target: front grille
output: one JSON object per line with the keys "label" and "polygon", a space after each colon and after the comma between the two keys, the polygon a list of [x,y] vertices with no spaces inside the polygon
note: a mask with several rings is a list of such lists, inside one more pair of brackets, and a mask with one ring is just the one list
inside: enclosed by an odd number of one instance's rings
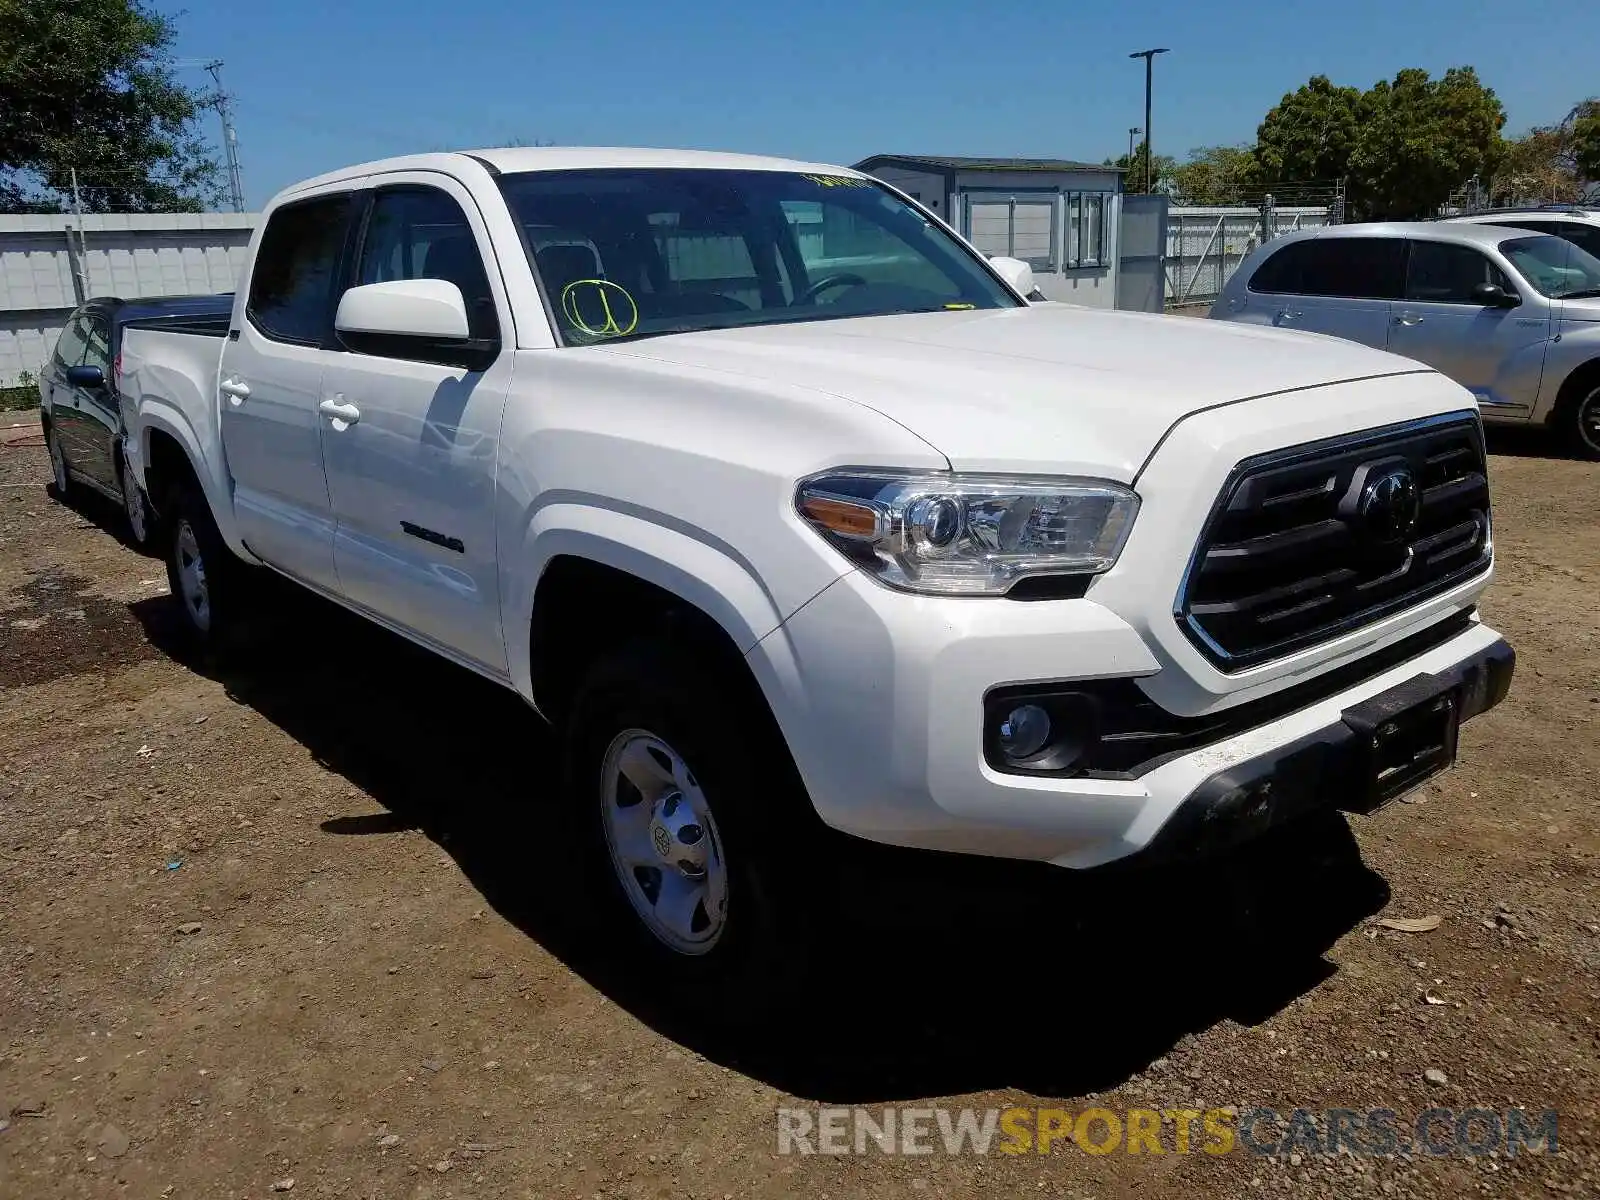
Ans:
{"label": "front grille", "polygon": [[1489,496],[1481,427],[1476,415],[1455,414],[1300,446],[1247,459],[1234,469],[1206,526],[1184,582],[1175,615],[1190,638],[1221,670],[1237,671],[1331,637],[1427,599],[1489,567]]}

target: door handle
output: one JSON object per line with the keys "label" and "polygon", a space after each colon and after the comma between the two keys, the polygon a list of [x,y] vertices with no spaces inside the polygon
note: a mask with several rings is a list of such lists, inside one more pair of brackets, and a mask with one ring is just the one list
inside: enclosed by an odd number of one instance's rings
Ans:
{"label": "door handle", "polygon": [[1393,319],[1393,324],[1408,327],[1413,327],[1423,323],[1424,318],[1420,316],[1412,314],[1397,315]]}
{"label": "door handle", "polygon": [[236,404],[241,402],[250,396],[250,388],[241,381],[229,378],[222,380],[219,384],[219,390],[226,395]]}
{"label": "door handle", "polygon": [[335,429],[342,430],[358,422],[361,416],[359,407],[336,398],[328,398],[319,403],[319,411],[332,419]]}
{"label": "door handle", "polygon": [[1297,310],[1280,310],[1277,315],[1279,320],[1286,321],[1292,321],[1301,318],[1303,314]]}

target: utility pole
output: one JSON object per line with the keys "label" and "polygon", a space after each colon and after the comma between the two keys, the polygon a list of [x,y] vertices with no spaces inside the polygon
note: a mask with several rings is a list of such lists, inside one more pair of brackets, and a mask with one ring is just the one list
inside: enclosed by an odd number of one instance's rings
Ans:
{"label": "utility pole", "polygon": [[1169,48],[1153,48],[1129,54],[1130,58],[1144,58],[1146,65],[1145,96],[1144,155],[1144,191],[1147,195],[1153,190],[1152,186],[1153,178],[1151,169],[1152,141],[1152,100],[1153,60],[1156,55],[1169,52]]}
{"label": "utility pole", "polygon": [[[77,253],[73,271],[78,303],[83,303],[89,298],[87,272],[85,230],[81,197],[75,167],[69,167],[69,172],[74,216],[77,227]],[[72,239],[69,233],[68,246],[70,252]]]}
{"label": "utility pole", "polygon": [[220,75],[223,60],[212,60],[205,65],[205,69],[212,77],[216,85],[214,101],[222,122],[223,140],[227,169],[230,200],[234,211],[242,213],[245,209],[242,175],[238,154],[237,138],[232,116],[232,98],[223,87]]}
{"label": "utility pole", "polygon": [[1144,131],[1139,127],[1130,127],[1128,131],[1129,133],[1129,146],[1127,158],[1129,172],[1131,172],[1133,166],[1135,142],[1133,138]]}

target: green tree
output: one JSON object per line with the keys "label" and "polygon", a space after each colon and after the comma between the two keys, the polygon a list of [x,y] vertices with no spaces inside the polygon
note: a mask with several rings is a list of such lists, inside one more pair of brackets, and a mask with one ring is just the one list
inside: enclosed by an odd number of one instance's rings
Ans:
{"label": "green tree", "polygon": [[1391,82],[1380,82],[1362,96],[1359,108],[1359,132],[1349,165],[1351,207],[1367,219],[1409,219],[1431,215],[1475,175],[1486,181],[1494,172],[1504,151],[1500,131],[1505,121],[1504,109],[1494,91],[1483,86],[1472,68],[1451,68],[1440,80],[1433,80],[1425,70],[1414,68],[1401,70]]}
{"label": "green tree", "polygon": [[1577,106],[1570,115],[1566,123],[1570,129],[1570,154],[1574,171],[1581,181],[1591,183],[1600,181],[1600,98],[1590,98]]}
{"label": "green tree", "polygon": [[1482,84],[1472,67],[1452,68],[1436,81],[1423,69],[1409,68],[1363,92],[1334,84],[1318,75],[1269,111],[1259,128],[1255,156],[1261,186],[1270,190],[1275,183],[1347,180],[1350,212],[1359,219],[1398,219],[1428,215],[1475,175],[1487,180],[1495,171],[1504,152],[1500,131],[1505,121],[1503,107],[1493,91]]}
{"label": "green tree", "polygon": [[1191,150],[1187,160],[1171,169],[1168,176],[1171,194],[1191,204],[1216,205],[1237,203],[1247,194],[1258,190],[1257,163],[1251,148],[1235,146],[1212,146]]}
{"label": "green tree", "polygon": [[1254,152],[1256,176],[1267,185],[1280,182],[1329,182],[1347,176],[1360,131],[1359,107],[1363,96],[1357,88],[1334,85],[1326,76],[1317,75],[1293,93],[1286,94],[1259,124]]}
{"label": "green tree", "polygon": [[1151,187],[1147,188],[1145,181],[1145,141],[1140,140],[1131,158],[1126,153],[1114,159],[1104,159],[1105,165],[1118,167],[1125,171],[1124,188],[1128,193],[1161,192],[1167,190],[1172,172],[1176,166],[1176,161],[1171,155],[1153,155],[1150,162]]}
{"label": "green tree", "polygon": [[76,169],[85,208],[92,211],[198,211],[221,197],[220,172],[196,127],[205,98],[176,81],[171,49],[175,34],[173,23],[140,0],[0,0],[0,211],[60,210],[70,193],[70,169]]}
{"label": "green tree", "polygon": [[1498,168],[1488,195],[1496,204],[1514,204],[1534,202],[1571,202],[1579,198],[1581,187],[1571,164],[1570,139],[1561,126],[1536,126],[1520,137],[1504,140]]}

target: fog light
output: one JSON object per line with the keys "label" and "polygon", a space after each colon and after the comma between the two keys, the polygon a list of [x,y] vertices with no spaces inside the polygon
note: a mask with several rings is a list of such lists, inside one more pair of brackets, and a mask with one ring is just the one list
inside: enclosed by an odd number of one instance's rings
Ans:
{"label": "fog light", "polygon": [[1025,704],[1012,709],[998,727],[998,743],[1003,754],[1012,761],[1022,760],[1036,754],[1048,744],[1052,730],[1049,714],[1042,707],[1032,704]]}

